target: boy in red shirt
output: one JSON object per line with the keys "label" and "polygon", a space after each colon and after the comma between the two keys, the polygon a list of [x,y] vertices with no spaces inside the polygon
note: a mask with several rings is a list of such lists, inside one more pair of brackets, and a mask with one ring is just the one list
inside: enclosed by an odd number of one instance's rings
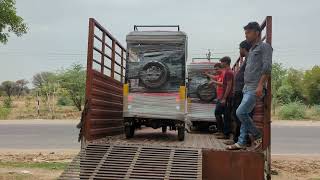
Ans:
{"label": "boy in red shirt", "polygon": [[227,56],[220,59],[221,71],[220,75],[214,77],[210,76],[213,79],[217,79],[210,82],[213,83],[217,85],[217,94],[218,100],[215,111],[215,114],[217,122],[217,127],[218,131],[215,135],[219,135],[219,138],[228,139],[231,133],[231,116],[230,118],[231,110],[231,99],[232,95],[233,77],[233,72],[230,67],[231,59]]}

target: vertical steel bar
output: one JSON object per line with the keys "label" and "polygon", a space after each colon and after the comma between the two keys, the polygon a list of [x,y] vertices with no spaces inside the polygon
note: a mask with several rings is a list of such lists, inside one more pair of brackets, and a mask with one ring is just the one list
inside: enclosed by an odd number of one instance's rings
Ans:
{"label": "vertical steel bar", "polygon": [[[271,178],[271,137],[271,103],[272,99],[271,82],[271,77],[268,78],[267,90],[266,105],[267,105],[265,111],[265,122],[267,122],[267,132],[268,140],[267,144],[268,148],[267,149],[268,153],[267,154],[268,168],[268,172],[267,179],[270,180]],[[272,45],[272,16],[267,16],[266,23],[266,42]]]}
{"label": "vertical steel bar", "polygon": [[101,41],[102,46],[101,51],[102,51],[101,58],[101,73],[104,74],[104,66],[105,52],[105,32],[102,32],[102,43]]}
{"label": "vertical steel bar", "polygon": [[[95,22],[93,18],[90,18],[89,21],[88,43],[87,54],[87,66],[86,85],[86,101],[88,101],[88,106],[90,107],[91,103],[91,97],[92,83],[92,79],[93,55],[94,34],[94,32]],[[90,117],[90,113],[88,113],[85,118],[84,125],[84,133],[85,139],[90,139],[90,125],[89,121]],[[89,107],[88,111],[90,111],[90,109]]]}
{"label": "vertical steel bar", "polygon": [[124,63],[124,51],[121,47],[121,81],[123,84],[123,77]]}
{"label": "vertical steel bar", "polygon": [[112,41],[112,49],[111,64],[111,77],[114,78],[114,74],[116,73],[114,73],[115,61],[115,48],[116,44],[114,38]]}

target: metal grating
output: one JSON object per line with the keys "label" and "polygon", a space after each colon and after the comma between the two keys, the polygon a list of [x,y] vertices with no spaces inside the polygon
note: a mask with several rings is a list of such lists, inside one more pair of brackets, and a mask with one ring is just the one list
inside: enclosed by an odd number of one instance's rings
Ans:
{"label": "metal grating", "polygon": [[58,179],[62,180],[83,179],[140,179],[138,180],[170,179],[189,180],[202,179],[202,153],[200,149],[163,148],[157,147],[148,147],[128,145],[93,144],[89,144],[86,148],[82,149],[65,170]]}

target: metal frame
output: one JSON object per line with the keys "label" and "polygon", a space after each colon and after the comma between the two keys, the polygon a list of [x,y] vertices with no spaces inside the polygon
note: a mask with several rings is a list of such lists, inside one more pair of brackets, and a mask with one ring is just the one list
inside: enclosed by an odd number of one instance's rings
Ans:
{"label": "metal frame", "polygon": [[[87,59],[87,67],[86,90],[86,99],[88,111],[85,116],[83,126],[84,143],[87,140],[92,140],[104,135],[111,133],[122,133],[122,120],[120,117],[120,113],[122,118],[122,107],[119,113],[116,108],[122,105],[122,85],[125,77],[126,49],[104,28],[94,19],[90,17],[89,22],[88,42]],[[98,54],[101,58],[94,59],[94,55]],[[100,47],[95,46],[95,42],[100,43]],[[100,36],[97,32],[101,32]],[[108,55],[107,51],[111,52]]]}
{"label": "metal frame", "polygon": [[178,25],[134,25],[134,31],[138,31],[138,28],[141,27],[162,27],[160,28],[165,27],[172,27],[177,28],[178,31],[180,31],[180,26]]}
{"label": "metal frame", "polygon": [[208,62],[211,62],[211,60],[218,60],[222,58],[215,57],[209,58],[211,59],[205,58],[200,58],[194,57],[196,58],[192,58],[192,62],[194,62],[196,60],[208,60]]}
{"label": "metal frame", "polygon": [[101,144],[88,144],[73,160],[58,179],[61,180],[97,179],[162,179],[167,180],[171,179],[188,180],[202,180],[202,153],[200,149],[165,147],[151,147],[135,145],[123,145]]}

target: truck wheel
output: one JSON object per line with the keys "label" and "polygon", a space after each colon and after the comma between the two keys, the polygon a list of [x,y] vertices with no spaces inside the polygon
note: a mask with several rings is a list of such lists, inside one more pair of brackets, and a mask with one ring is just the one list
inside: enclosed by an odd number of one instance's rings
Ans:
{"label": "truck wheel", "polygon": [[144,87],[151,89],[155,89],[160,87],[162,86],[168,81],[169,77],[169,70],[166,66],[166,65],[160,62],[154,61],[150,62],[148,62],[142,69],[139,73],[140,80]]}
{"label": "truck wheel", "polygon": [[166,133],[167,131],[167,126],[162,126],[162,133]]}
{"label": "truck wheel", "polygon": [[204,83],[206,84],[199,85],[197,89],[197,95],[200,100],[206,102],[210,102],[216,98],[216,88],[214,87],[210,87],[208,83]]}
{"label": "truck wheel", "polygon": [[179,141],[183,141],[185,137],[185,129],[182,125],[182,127],[178,127],[178,139]]}
{"label": "truck wheel", "polygon": [[134,126],[125,126],[125,134],[127,139],[132,138],[134,136],[134,132],[135,130]]}

